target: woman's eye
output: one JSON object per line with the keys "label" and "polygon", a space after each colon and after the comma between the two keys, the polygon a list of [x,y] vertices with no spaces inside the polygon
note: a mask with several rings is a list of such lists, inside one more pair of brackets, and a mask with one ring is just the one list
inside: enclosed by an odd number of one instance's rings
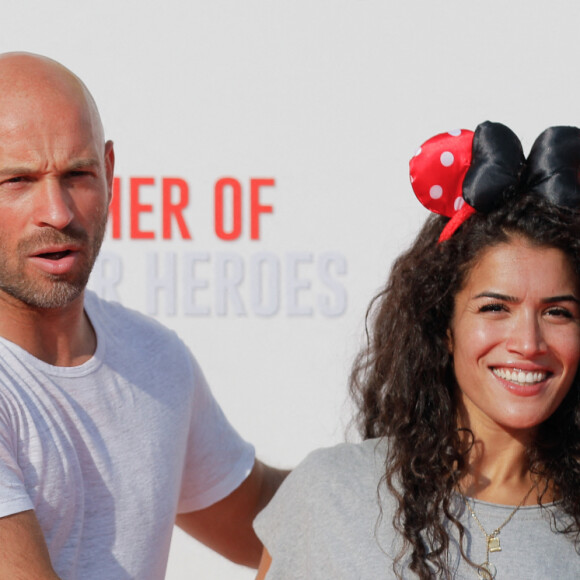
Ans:
{"label": "woman's eye", "polygon": [[556,308],[551,308],[546,311],[546,313],[553,317],[569,318],[573,317],[572,313],[568,310],[564,308],[558,307],[554,307]]}
{"label": "woman's eye", "polygon": [[490,303],[488,304],[483,305],[479,308],[479,312],[501,312],[506,311],[506,308],[504,304],[498,303]]}

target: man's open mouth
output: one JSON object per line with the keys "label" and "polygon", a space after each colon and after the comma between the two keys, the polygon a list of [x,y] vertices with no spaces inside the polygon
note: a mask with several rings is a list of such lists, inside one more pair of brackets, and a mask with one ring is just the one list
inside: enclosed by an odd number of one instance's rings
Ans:
{"label": "man's open mouth", "polygon": [[39,254],[38,253],[37,257],[45,259],[57,261],[71,254],[71,250],[63,250],[65,251],[55,252],[50,252]]}

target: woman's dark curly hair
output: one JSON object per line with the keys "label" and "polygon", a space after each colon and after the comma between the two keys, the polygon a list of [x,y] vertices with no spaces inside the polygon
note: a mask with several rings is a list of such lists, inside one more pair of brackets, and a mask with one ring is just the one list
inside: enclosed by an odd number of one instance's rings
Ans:
{"label": "woman's dark curly hair", "polygon": [[[447,219],[440,216],[429,217],[411,247],[395,261],[385,288],[374,299],[367,314],[368,344],[355,361],[350,382],[351,392],[358,405],[357,423],[364,438],[387,437],[389,441],[385,478],[388,487],[399,501],[393,524],[405,541],[405,547],[394,564],[395,573],[404,553],[410,554],[410,568],[422,579],[451,576],[445,561],[450,539],[444,523],[445,517],[457,525],[461,541],[464,529],[451,510],[453,491],[466,472],[466,449],[457,427],[456,385],[447,335],[454,308],[454,298],[462,288],[471,270],[486,249],[520,238],[535,246],[560,249],[567,256],[580,284],[580,218],[577,212],[560,208],[534,195],[521,195],[486,215],[478,213],[469,218],[448,241],[436,243]],[[529,467],[540,479],[553,485],[561,499],[561,506],[572,518],[572,524],[562,531],[575,534],[577,544],[580,525],[580,378],[577,373],[568,395],[554,414],[540,426],[537,439],[528,449]]]}

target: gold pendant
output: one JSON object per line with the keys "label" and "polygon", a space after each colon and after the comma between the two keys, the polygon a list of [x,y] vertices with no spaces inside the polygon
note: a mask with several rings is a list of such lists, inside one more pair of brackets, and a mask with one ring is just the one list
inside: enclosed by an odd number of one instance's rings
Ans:
{"label": "gold pendant", "polygon": [[478,567],[478,575],[481,580],[494,580],[496,576],[497,572],[496,568],[493,564],[489,562],[485,562]]}
{"label": "gold pendant", "polygon": [[488,548],[489,552],[499,552],[503,549],[501,549],[500,540],[498,536],[489,536],[487,540],[488,544]]}

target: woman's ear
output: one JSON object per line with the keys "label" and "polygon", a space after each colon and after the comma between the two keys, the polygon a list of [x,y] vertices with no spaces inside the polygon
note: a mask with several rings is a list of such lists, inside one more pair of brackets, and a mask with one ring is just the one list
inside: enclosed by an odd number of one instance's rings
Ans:
{"label": "woman's ear", "polygon": [[450,328],[448,328],[446,333],[447,341],[446,339],[448,351],[450,355],[453,355],[454,346],[452,333]]}

